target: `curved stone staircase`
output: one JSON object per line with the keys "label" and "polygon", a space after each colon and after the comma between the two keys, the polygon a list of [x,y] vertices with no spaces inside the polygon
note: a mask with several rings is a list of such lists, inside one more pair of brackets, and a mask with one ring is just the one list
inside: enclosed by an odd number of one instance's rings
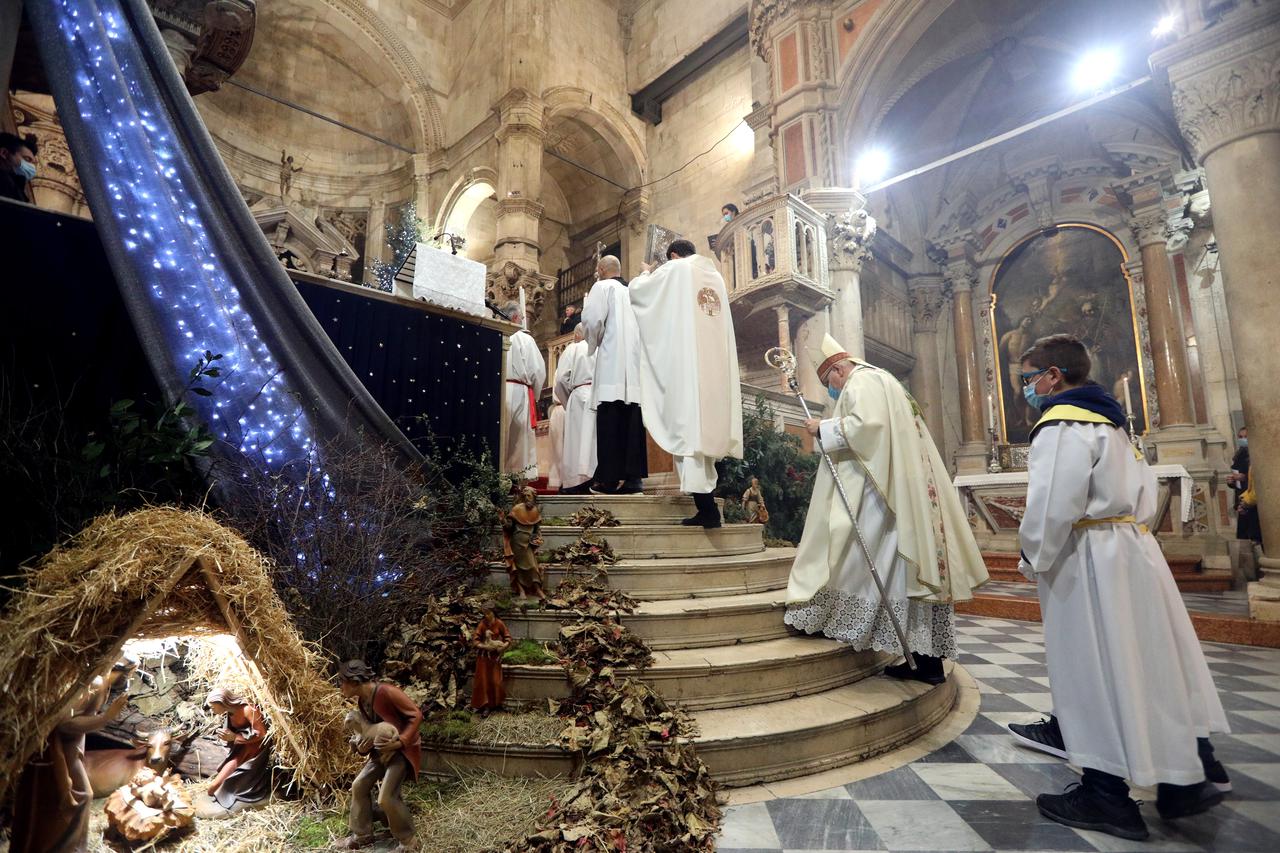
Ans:
{"label": "curved stone staircase", "polygon": [[[853,651],[831,640],[794,634],[783,623],[783,598],[794,549],[765,548],[760,525],[729,525],[710,531],[678,525],[694,511],[691,498],[640,496],[541,497],[543,518],[567,517],[588,503],[612,511],[623,526],[600,530],[621,560],[609,569],[610,583],[639,600],[637,611],[620,619],[654,649],[654,662],[643,677],[667,698],[694,713],[701,732],[697,742],[700,755],[721,784],[740,786],[810,774],[848,764],[900,746],[920,735],[946,717],[957,697],[953,679],[937,687],[879,676],[890,655]],[[447,763],[485,766],[500,772],[550,775],[568,771],[570,764],[563,754],[538,756],[538,750],[463,750],[450,750],[436,760]],[[514,700],[537,701],[568,696],[568,685],[560,667],[508,666],[508,696]],[[559,634],[560,612],[531,610],[503,617],[513,635],[551,641]],[[543,525],[544,548],[575,542],[578,528]],[[494,582],[506,583],[505,573],[495,572]],[[560,579],[553,569],[549,586]]]}

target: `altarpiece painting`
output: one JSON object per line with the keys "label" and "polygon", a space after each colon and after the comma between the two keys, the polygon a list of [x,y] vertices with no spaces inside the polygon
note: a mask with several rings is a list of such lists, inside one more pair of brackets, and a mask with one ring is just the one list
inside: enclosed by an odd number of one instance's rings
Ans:
{"label": "altarpiece painting", "polygon": [[1011,444],[1025,443],[1038,415],[1024,400],[1018,358],[1038,337],[1063,332],[1077,336],[1087,346],[1093,362],[1093,378],[1124,403],[1124,378],[1128,377],[1137,430],[1146,430],[1143,382],[1130,284],[1122,266],[1125,259],[1117,239],[1099,228],[1086,225],[1063,225],[1028,238],[1010,251],[998,266],[993,285],[993,321],[999,388],[999,403],[1005,441]]}

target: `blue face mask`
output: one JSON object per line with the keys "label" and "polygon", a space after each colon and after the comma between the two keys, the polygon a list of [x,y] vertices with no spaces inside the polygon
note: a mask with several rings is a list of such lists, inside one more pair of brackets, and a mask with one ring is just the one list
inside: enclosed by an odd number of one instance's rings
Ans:
{"label": "blue face mask", "polygon": [[1024,386],[1023,391],[1026,401],[1030,406],[1038,411],[1042,410],[1050,395],[1038,394],[1035,390],[1035,382]]}
{"label": "blue face mask", "polygon": [[1241,438],[1237,438],[1236,443],[1237,447],[1241,449],[1247,449],[1248,445],[1248,439],[1244,437],[1239,437]]}
{"label": "blue face mask", "polygon": [[23,160],[18,163],[17,172],[25,178],[25,180],[30,181],[36,177],[37,172],[36,165],[27,161]]}
{"label": "blue face mask", "polygon": [[828,394],[830,398],[834,401],[838,401],[841,391],[833,386],[828,386]]}

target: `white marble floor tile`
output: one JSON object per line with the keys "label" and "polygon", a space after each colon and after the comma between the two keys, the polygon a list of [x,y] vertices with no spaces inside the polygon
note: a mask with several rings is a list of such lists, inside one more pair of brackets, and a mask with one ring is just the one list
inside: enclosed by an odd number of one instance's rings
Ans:
{"label": "white marble floor tile", "polygon": [[1040,722],[1044,715],[1033,711],[985,711],[981,714],[1001,726],[1006,726],[1010,723],[1029,724]]}
{"label": "white marble floor tile", "polygon": [[991,678],[1013,678],[1018,677],[1017,673],[999,665],[995,664],[966,664],[962,666],[968,673],[976,679]]}
{"label": "white marble floor tile", "polygon": [[944,800],[1024,800],[1028,797],[1010,782],[985,765],[974,763],[932,763],[924,762],[913,765],[913,770]]}
{"label": "white marble floor tile", "polygon": [[1000,665],[1011,664],[1024,664],[1037,663],[1033,659],[1025,657],[1024,655],[1012,652],[989,652],[976,655],[989,663]]}
{"label": "white marble floor tile", "polygon": [[781,847],[772,818],[764,802],[726,808],[718,847],[730,849],[736,848],[755,849],[765,848],[776,849]]}
{"label": "white marble floor tile", "polygon": [[1252,711],[1237,711],[1239,715],[1275,728],[1280,729],[1280,710],[1270,711],[1254,710]]}
{"label": "white marble floor tile", "polygon": [[1264,750],[1280,755],[1280,735],[1272,734],[1233,734],[1233,738],[1256,748]]}
{"label": "white marble floor tile", "polygon": [[1240,692],[1239,695],[1280,708],[1280,691],[1265,691],[1263,692]]}
{"label": "white marble floor tile", "polygon": [[1032,749],[1021,747],[1007,733],[997,735],[961,735],[955,740],[983,764],[1028,763],[1061,763],[1060,759]]}
{"label": "white marble floor tile", "polygon": [[947,803],[939,801],[884,801],[861,801],[858,806],[886,846],[893,850],[928,851],[988,851],[992,849]]}
{"label": "white marble floor tile", "polygon": [[1104,833],[1085,830],[1073,830],[1103,853],[1156,853],[1201,853],[1203,848],[1193,843],[1175,840],[1165,835],[1159,826],[1148,820],[1148,827],[1151,833],[1146,841],[1134,841],[1118,838]]}
{"label": "white marble floor tile", "polygon": [[1052,694],[1047,691],[1046,692],[1007,694],[1010,698],[1022,703],[1033,709],[1048,714],[1053,708]]}
{"label": "white marble floor tile", "polygon": [[1040,653],[1044,651],[1044,647],[1043,643],[1012,642],[1002,642],[993,644],[1005,651],[1019,653]]}
{"label": "white marble floor tile", "polygon": [[1280,833],[1280,810],[1275,802],[1247,801],[1232,800],[1228,796],[1224,804],[1238,813],[1276,833]]}
{"label": "white marble floor tile", "polygon": [[831,788],[794,797],[791,799],[810,799],[833,800],[845,800],[852,799],[852,796],[844,785],[839,787]]}
{"label": "white marble floor tile", "polygon": [[1275,763],[1232,763],[1229,772],[1240,772],[1245,774],[1275,788],[1280,788],[1280,762]]}
{"label": "white marble floor tile", "polygon": [[961,634],[982,636],[983,635],[1003,635],[1003,632],[996,628],[983,626],[976,627],[964,626],[957,626],[957,632]]}

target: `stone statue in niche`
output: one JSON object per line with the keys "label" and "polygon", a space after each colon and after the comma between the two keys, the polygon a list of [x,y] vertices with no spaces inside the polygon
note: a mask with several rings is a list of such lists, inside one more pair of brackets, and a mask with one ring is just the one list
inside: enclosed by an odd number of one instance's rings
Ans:
{"label": "stone statue in niche", "polygon": [[504,553],[512,588],[522,602],[531,595],[535,596],[541,601],[545,601],[543,572],[536,555],[536,549],[541,544],[540,529],[542,519],[534,488],[526,486],[521,490],[519,498],[510,511],[502,514],[502,525],[504,536]]}
{"label": "stone statue in niche", "polygon": [[303,170],[301,166],[294,167],[294,157],[282,150],[281,155],[281,165],[279,178],[280,196],[282,201],[287,201],[292,189],[294,174]]}
{"label": "stone statue in niche", "polygon": [[[1138,365],[1139,354],[1129,284],[1122,268],[1123,256],[1116,238],[1093,226],[1063,225],[1029,236],[1002,259],[994,278],[992,319],[1001,375],[1007,379],[1000,386],[1007,441],[1012,444],[1025,443],[1036,418],[1022,396],[1018,357],[1036,338],[1055,333],[1072,333],[1086,345],[1093,363],[1093,376],[1104,388],[1111,389],[1128,370],[1133,377],[1142,377]],[[1133,387],[1136,427],[1145,431],[1147,419],[1140,388]]]}

